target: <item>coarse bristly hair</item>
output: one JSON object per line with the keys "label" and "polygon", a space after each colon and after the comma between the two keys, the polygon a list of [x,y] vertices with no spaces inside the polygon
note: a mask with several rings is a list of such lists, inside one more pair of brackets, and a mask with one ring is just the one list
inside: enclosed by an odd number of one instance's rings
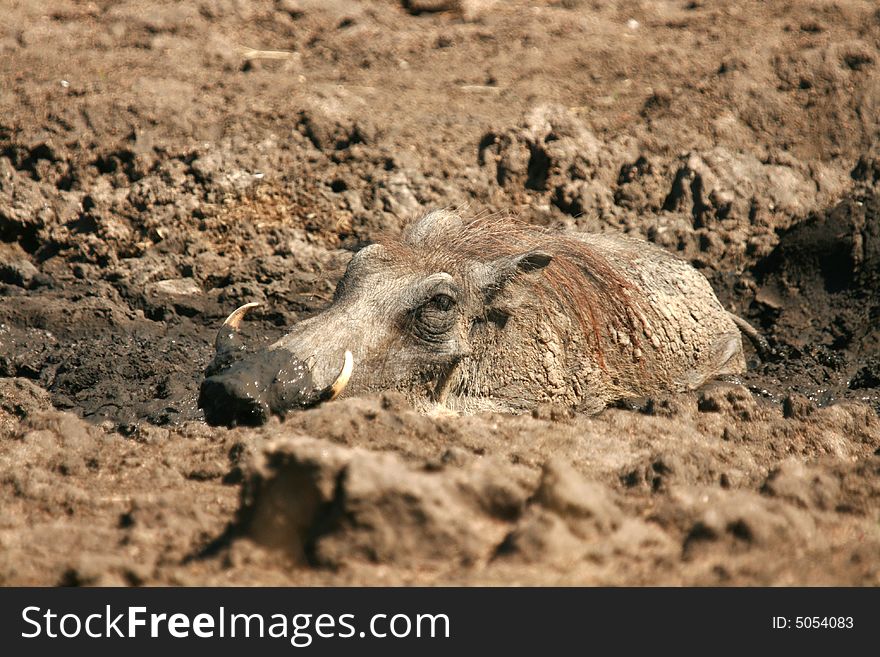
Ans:
{"label": "coarse bristly hair", "polygon": [[400,239],[381,241],[389,252],[404,262],[419,262],[421,266],[434,271],[461,271],[474,262],[488,263],[500,258],[537,250],[552,255],[552,262],[537,275],[522,278],[534,285],[535,296],[556,303],[565,312],[573,315],[586,339],[593,342],[599,364],[603,365],[601,333],[606,326],[627,331],[636,348],[643,327],[637,323],[647,310],[643,297],[631,282],[601,253],[588,243],[559,232],[528,224],[504,213],[463,217],[452,210],[437,210],[426,215],[408,227]]}

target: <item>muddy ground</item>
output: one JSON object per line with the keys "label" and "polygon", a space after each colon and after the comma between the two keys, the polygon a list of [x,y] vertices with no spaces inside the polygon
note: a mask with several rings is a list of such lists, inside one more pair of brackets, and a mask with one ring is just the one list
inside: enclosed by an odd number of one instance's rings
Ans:
{"label": "muddy ground", "polygon": [[[873,1],[733,2],[712,1],[271,0],[123,1],[10,0],[0,13],[0,584],[839,584],[880,585],[880,27],[880,12]],[[244,326],[252,342],[266,342],[326,304],[352,250],[402,226],[425,208],[466,205],[471,212],[508,211],[538,225],[637,233],[679,254],[704,271],[724,303],[765,332],[776,354],[763,363],[750,350],[748,374],[687,395],[633,401],[588,418],[549,406],[530,416],[422,417],[396,395],[341,400],[257,429],[208,427],[195,406],[198,386],[219,321],[242,302],[263,301]]]}

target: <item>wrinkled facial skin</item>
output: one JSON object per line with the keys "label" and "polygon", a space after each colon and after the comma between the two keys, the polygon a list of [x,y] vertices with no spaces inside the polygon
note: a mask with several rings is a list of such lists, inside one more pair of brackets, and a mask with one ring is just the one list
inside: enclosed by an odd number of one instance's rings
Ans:
{"label": "wrinkled facial skin", "polygon": [[409,254],[396,252],[377,243],[355,254],[338,286],[332,305],[320,314],[299,324],[273,346],[302,359],[314,359],[313,378],[318,385],[325,384],[332,377],[343,350],[350,349],[354,355],[355,367],[345,394],[360,394],[390,389],[401,391],[419,408],[427,409],[444,403],[452,385],[457,366],[472,355],[472,338],[476,325],[487,323],[487,299],[508,281],[521,273],[540,270],[550,262],[552,256],[539,252],[528,252],[484,263],[451,264],[448,271],[438,271],[439,266],[419,262]]}
{"label": "wrinkled facial skin", "polygon": [[[264,423],[273,414],[283,417],[288,412],[310,408],[336,396],[335,383],[321,387],[316,383],[315,371],[325,380],[330,379],[327,364],[343,362],[343,370],[350,365],[346,346],[361,337],[354,349],[362,356],[359,361],[360,376],[355,376],[350,387],[354,392],[379,388],[422,388],[425,395],[435,395],[440,376],[469,352],[461,331],[463,292],[448,273],[441,272],[427,275],[396,271],[376,257],[376,250],[367,249],[354,257],[343,280],[339,284],[333,306],[323,313],[301,324],[274,347],[249,354],[237,337],[237,325],[244,313],[239,309],[230,317],[234,326],[223,325],[217,337],[217,354],[207,369],[200,391],[199,404],[210,424],[233,426],[238,424],[254,426]],[[311,368],[308,364],[316,362],[324,365]]]}
{"label": "wrinkled facial skin", "polygon": [[[469,353],[464,318],[470,303],[466,292],[450,273],[414,270],[409,266],[389,260],[381,247],[372,246],[356,254],[337,289],[333,305],[327,311],[295,328],[278,344],[300,356],[314,355],[317,360],[315,374],[322,382],[329,373],[321,371],[321,364],[339,362],[339,350],[351,347],[358,365],[348,389],[353,393],[379,389],[419,390],[429,394],[439,375]],[[335,344],[326,340],[327,334],[339,341]]]}

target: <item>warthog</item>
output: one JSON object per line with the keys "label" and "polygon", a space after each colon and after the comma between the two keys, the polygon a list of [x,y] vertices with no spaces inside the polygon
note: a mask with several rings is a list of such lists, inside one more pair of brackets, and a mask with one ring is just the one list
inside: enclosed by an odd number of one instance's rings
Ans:
{"label": "warthog", "polygon": [[407,228],[401,239],[368,245],[353,256],[328,308],[298,325],[267,349],[242,357],[236,329],[249,304],[234,312],[217,335],[217,355],[202,386],[200,402],[210,423],[262,423],[271,414],[312,406],[342,394],[353,395],[391,389],[403,392],[418,409],[471,413],[484,411],[523,412],[549,401],[592,414],[616,400],[694,389],[712,377],[741,372],[745,366],[740,329],[755,334],[743,321],[725,311],[706,279],[689,264],[651,244],[628,236],[553,232],[501,217],[464,218],[454,211],[444,210],[429,212]]}

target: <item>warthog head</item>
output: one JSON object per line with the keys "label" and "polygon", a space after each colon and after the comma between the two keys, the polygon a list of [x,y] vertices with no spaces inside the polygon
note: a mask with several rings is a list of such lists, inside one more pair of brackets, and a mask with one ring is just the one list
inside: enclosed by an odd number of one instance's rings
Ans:
{"label": "warthog head", "polygon": [[[294,326],[288,334],[262,352],[246,355],[236,332],[243,315],[256,304],[248,304],[235,311],[222,326],[216,340],[217,354],[201,387],[200,402],[210,422],[225,424],[265,422],[269,415],[312,406],[337,396],[392,389],[404,392],[414,404],[423,408],[446,401],[458,382],[453,375],[476,350],[489,346],[488,326],[500,332],[514,308],[494,304],[513,280],[546,268],[553,256],[513,238],[505,230],[493,231],[491,227],[505,228],[509,223],[486,220],[480,235],[468,230],[460,215],[446,210],[431,212],[409,227],[402,240],[369,245],[353,256],[329,306],[323,312]],[[479,237],[479,245],[468,240]]]}

